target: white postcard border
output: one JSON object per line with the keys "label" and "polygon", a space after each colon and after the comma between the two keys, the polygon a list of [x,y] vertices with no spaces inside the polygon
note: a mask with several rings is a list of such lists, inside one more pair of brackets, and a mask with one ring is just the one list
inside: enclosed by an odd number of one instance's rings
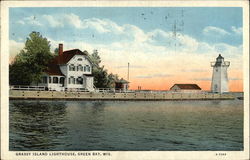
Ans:
{"label": "white postcard border", "polygon": [[[45,1],[9,1],[5,1],[1,3],[1,155],[2,159],[54,159],[99,159],[106,160],[104,159],[134,160],[143,159],[147,160],[154,159],[223,159],[249,159],[249,1],[208,1],[204,2],[198,1],[129,1],[73,1],[75,2],[67,1],[60,2],[58,1],[51,2]],[[192,7],[243,7],[243,38],[244,72],[244,145],[244,151],[107,151],[112,154],[109,156],[57,156],[17,156],[16,153],[26,153],[35,154],[45,153],[50,154],[59,152],[53,151],[45,152],[27,151],[23,152],[9,151],[9,130],[8,126],[9,122],[9,104],[8,100],[9,90],[8,86],[9,82],[8,76],[9,56],[9,8],[12,7],[57,7],[63,7],[97,6],[106,7],[121,7],[134,6],[167,7],[171,6]],[[91,154],[105,151],[64,151],[61,153],[89,153]],[[219,153],[225,153],[227,156],[218,156]]]}

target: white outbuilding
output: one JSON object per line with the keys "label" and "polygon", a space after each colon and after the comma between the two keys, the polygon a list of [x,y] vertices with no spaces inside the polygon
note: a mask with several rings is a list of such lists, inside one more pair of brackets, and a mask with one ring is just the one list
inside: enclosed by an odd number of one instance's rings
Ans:
{"label": "white outbuilding", "polygon": [[201,92],[201,88],[196,84],[174,84],[170,89],[171,91],[180,92],[190,92],[194,93]]}

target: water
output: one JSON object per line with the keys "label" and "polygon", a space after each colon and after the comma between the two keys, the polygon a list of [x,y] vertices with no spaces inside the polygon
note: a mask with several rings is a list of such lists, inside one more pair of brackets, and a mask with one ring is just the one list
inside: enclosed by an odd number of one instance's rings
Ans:
{"label": "water", "polygon": [[221,150],[236,151],[243,150],[243,101],[238,100],[190,101],[90,101],[52,101],[10,100],[10,150],[14,151],[37,150],[65,150],[69,151],[76,150],[97,150],[146,151],[152,150],[175,151],[206,150]]}

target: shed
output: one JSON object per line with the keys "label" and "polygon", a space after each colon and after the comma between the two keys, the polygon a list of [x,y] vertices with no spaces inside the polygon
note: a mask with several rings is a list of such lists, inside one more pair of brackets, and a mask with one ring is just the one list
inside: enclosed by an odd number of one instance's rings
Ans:
{"label": "shed", "polygon": [[122,78],[123,79],[115,81],[115,89],[117,90],[121,90],[125,91],[128,90],[129,86],[128,84],[130,83]]}
{"label": "shed", "polygon": [[187,92],[200,92],[201,90],[201,88],[196,84],[175,84],[169,89],[172,91]]}

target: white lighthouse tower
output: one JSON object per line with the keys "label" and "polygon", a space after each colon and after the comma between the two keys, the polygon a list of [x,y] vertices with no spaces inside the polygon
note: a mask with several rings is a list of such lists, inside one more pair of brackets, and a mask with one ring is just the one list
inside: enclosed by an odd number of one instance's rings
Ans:
{"label": "white lighthouse tower", "polygon": [[219,55],[216,59],[216,62],[211,62],[211,67],[213,67],[213,73],[212,78],[211,91],[214,92],[221,93],[225,92],[229,92],[228,85],[228,80],[227,69],[230,65],[230,62],[228,61],[224,61],[224,58],[223,58],[220,53]]}

